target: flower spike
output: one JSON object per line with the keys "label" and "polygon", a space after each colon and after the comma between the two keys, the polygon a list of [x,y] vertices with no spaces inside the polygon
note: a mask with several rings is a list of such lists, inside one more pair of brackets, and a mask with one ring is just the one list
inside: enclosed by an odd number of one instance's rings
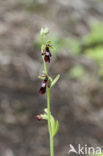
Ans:
{"label": "flower spike", "polygon": [[48,121],[48,128],[50,139],[50,156],[54,156],[54,137],[58,131],[59,127],[59,123],[57,119],[56,121],[55,118],[54,118],[51,112],[50,101],[50,91],[51,87],[55,85],[58,80],[60,76],[61,75],[57,75],[55,79],[54,80],[48,75],[47,64],[45,63],[49,62],[50,63],[51,56],[52,56],[50,51],[53,50],[54,50],[54,46],[51,44],[51,40],[47,40],[46,42],[45,38],[49,31],[49,29],[47,28],[43,29],[42,27],[40,34],[41,44],[41,53],[43,61],[44,66],[44,70],[43,75],[39,76],[40,79],[42,79],[41,87],[40,88],[39,93],[42,94],[46,93],[47,99],[47,107],[48,108],[44,109],[44,114],[41,114],[34,117],[38,120],[39,120],[43,119]]}

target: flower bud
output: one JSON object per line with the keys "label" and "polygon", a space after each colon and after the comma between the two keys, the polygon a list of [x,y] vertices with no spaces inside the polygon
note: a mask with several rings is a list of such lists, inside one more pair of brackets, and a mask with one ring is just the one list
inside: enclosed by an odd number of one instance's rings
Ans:
{"label": "flower bud", "polygon": [[42,119],[41,115],[36,115],[35,118],[36,119],[40,121],[41,119],[42,121]]}

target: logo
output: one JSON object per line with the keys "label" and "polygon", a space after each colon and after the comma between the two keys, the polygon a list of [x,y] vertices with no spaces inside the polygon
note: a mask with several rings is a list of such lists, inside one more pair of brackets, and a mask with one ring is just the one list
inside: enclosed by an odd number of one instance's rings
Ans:
{"label": "logo", "polygon": [[75,148],[71,143],[69,146],[70,148],[68,152],[68,154],[72,153],[81,154],[101,154],[102,152],[102,151],[101,147],[88,147],[87,145],[81,146],[79,143],[76,149]]}
{"label": "logo", "polygon": [[71,152],[78,153],[72,144],[70,144],[70,149],[68,153],[69,155]]}

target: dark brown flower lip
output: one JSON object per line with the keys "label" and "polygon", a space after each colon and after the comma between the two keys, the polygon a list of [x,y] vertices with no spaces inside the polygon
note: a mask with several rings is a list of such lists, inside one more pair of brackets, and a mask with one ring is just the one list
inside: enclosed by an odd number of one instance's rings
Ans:
{"label": "dark brown flower lip", "polygon": [[41,54],[45,56],[44,57],[45,62],[49,62],[50,64],[50,57],[52,56],[50,52],[50,48],[49,50],[50,45],[48,45],[50,44],[46,45],[44,52]]}
{"label": "dark brown flower lip", "polygon": [[42,86],[39,91],[39,95],[40,93],[41,95],[46,93],[46,87],[43,88]]}
{"label": "dark brown flower lip", "polygon": [[46,61],[44,62],[49,62],[50,64],[50,56],[45,55],[44,60]]}
{"label": "dark brown flower lip", "polygon": [[40,91],[39,89],[39,94],[45,94],[46,92],[46,86],[48,86],[48,77],[46,75],[45,78],[42,83],[41,86]]}

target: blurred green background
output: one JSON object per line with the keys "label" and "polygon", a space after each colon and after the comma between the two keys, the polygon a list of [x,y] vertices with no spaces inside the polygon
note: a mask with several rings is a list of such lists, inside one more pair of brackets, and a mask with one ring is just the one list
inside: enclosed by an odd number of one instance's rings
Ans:
{"label": "blurred green background", "polygon": [[[95,148],[98,146],[103,148],[103,0],[46,0],[0,0],[0,156],[49,156],[49,141],[46,121],[37,122],[34,118],[34,116],[43,112],[43,110],[46,106],[46,97],[38,94],[41,82],[38,78],[39,74],[42,73],[42,59],[40,53],[40,31],[41,27],[49,27],[50,31],[48,38],[52,40],[55,50],[51,51],[52,55],[51,63],[48,66],[49,73],[53,78],[58,74],[62,75],[57,84],[51,91],[51,109],[55,117],[59,120],[60,124],[59,132],[55,139],[55,156],[68,156],[69,144],[73,144],[76,149],[78,144],[82,146],[86,145],[89,147],[93,146]],[[71,156],[76,154],[70,153]]]}

